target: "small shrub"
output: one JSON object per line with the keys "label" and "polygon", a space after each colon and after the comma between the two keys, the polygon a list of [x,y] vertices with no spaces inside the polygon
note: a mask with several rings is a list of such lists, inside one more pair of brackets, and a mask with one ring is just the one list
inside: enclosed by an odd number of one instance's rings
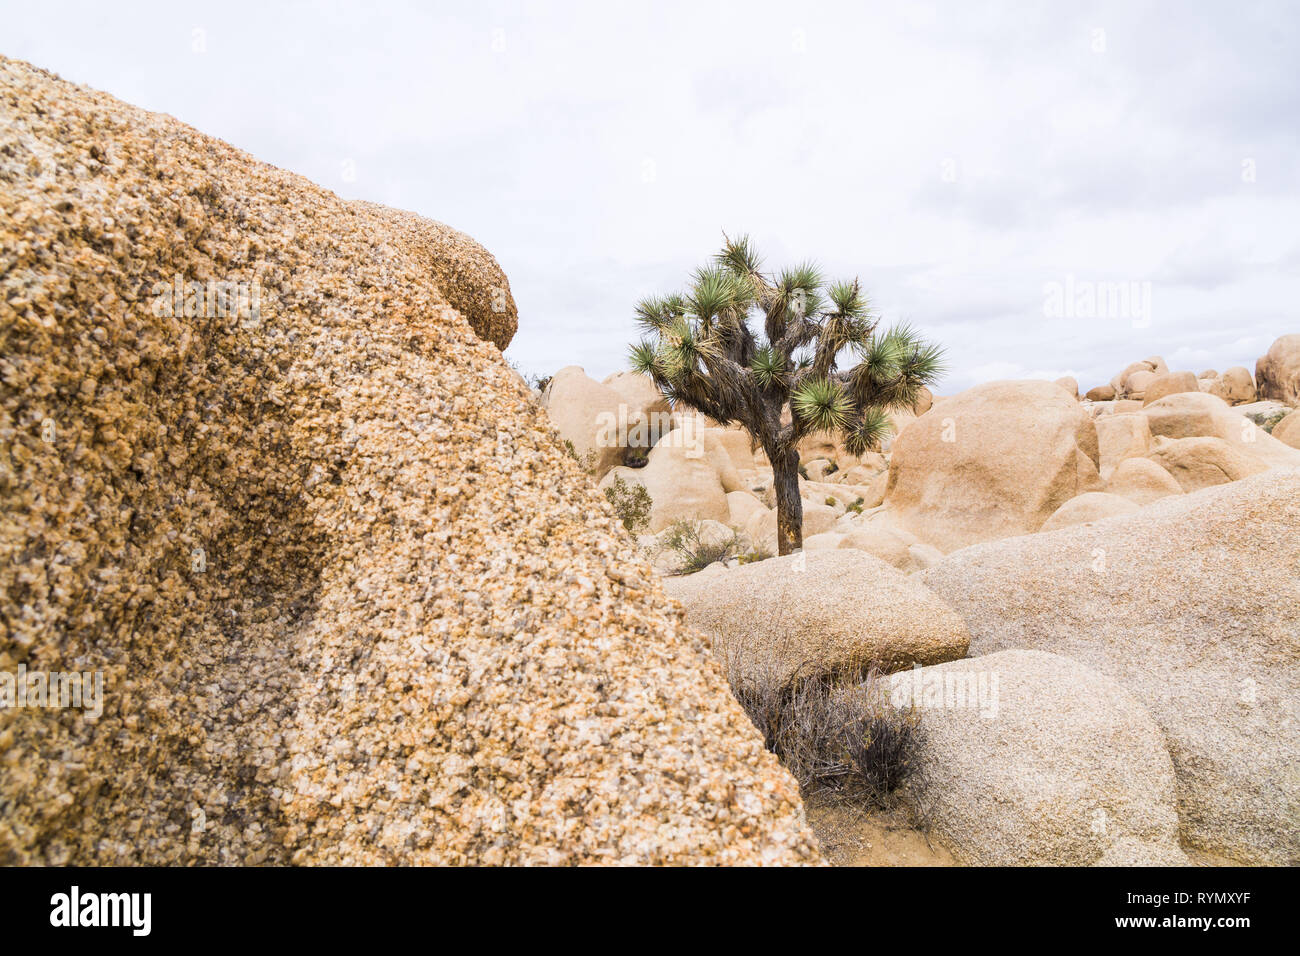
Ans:
{"label": "small shrub", "polygon": [[590,474],[594,473],[596,468],[597,456],[595,451],[589,451],[585,455],[579,456],[575,446],[570,439],[564,439],[564,444],[567,454],[578,463],[582,470]]}
{"label": "small shrub", "polygon": [[604,493],[614,510],[616,516],[630,534],[636,535],[648,530],[652,499],[645,487],[639,484],[630,484],[620,477],[615,477],[613,483],[605,489]]}
{"label": "small shrub", "polygon": [[1258,426],[1267,433],[1271,434],[1274,427],[1284,418],[1289,414],[1289,410],[1282,410],[1267,415],[1263,413],[1251,413],[1248,417]]}
{"label": "small shrub", "polygon": [[832,496],[828,496],[825,500],[825,504],[831,507],[835,507],[838,501]]}
{"label": "small shrub", "polygon": [[695,573],[716,562],[739,556],[741,549],[740,534],[733,529],[730,537],[716,542],[703,541],[701,523],[684,519],[679,519],[672,523],[661,538],[661,548],[674,552],[682,561],[676,573],[682,575]]}
{"label": "small shrub", "polygon": [[918,712],[914,708],[900,709],[889,704],[887,682],[875,671],[868,673],[862,684],[841,689],[830,675],[806,678],[789,685],[753,672],[752,668],[739,669],[734,658],[726,663],[732,691],[772,751],[794,776],[807,797],[830,797],[885,810],[896,807],[898,789],[917,769],[923,736]]}
{"label": "small shrub", "polygon": [[856,500],[846,506],[846,512],[852,512],[858,514],[863,513],[865,501],[863,497],[859,496]]}
{"label": "small shrub", "polygon": [[746,564],[769,559],[774,556],[772,552],[764,546],[756,544],[749,552],[739,555],[738,559],[741,564]]}
{"label": "small shrub", "polygon": [[828,464],[823,473],[823,477],[834,473],[839,470],[838,464],[832,461]]}

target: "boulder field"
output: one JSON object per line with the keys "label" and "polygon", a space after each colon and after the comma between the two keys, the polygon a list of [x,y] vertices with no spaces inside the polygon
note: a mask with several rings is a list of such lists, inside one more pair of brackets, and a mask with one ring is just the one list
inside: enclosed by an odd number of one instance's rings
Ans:
{"label": "boulder field", "polygon": [[[1194,374],[1171,371],[1157,358],[1132,364],[1103,389],[1105,399],[1080,399],[1072,383],[996,382],[933,400],[929,410],[899,417],[902,428],[883,455],[847,460],[829,437],[806,442],[804,553],[746,564],[728,560],[666,584],[738,681],[760,680],[788,686],[804,678],[832,678],[847,687],[868,670],[948,680],[994,675],[1002,682],[1002,707],[994,718],[957,707],[922,708],[921,771],[908,787],[909,804],[959,860],[967,863],[1136,865],[1190,862],[1187,855],[1263,865],[1300,862],[1295,823],[1300,817],[1300,735],[1300,470],[1290,405],[1260,397],[1245,369]],[[761,542],[772,523],[766,475],[737,431],[713,428],[718,439],[693,460],[710,497],[708,522],[716,538],[730,526]],[[672,520],[693,517],[685,465],[644,473],[643,484],[666,488]],[[720,517],[729,474],[743,485],[725,494],[729,520]],[[875,487],[844,484],[866,473]]]}

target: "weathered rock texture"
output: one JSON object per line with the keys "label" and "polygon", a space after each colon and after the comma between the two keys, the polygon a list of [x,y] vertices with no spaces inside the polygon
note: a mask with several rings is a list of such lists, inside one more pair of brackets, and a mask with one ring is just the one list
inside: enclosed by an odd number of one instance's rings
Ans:
{"label": "weathered rock texture", "polygon": [[1175,865],[1188,863],[1179,846],[1174,773],[1163,735],[1141,704],[1115,681],[1071,659],[1039,651],[1009,650],[894,675],[891,696],[897,705],[918,708],[923,728],[921,758],[906,794],[955,853],[966,862],[984,865]]}
{"label": "weathered rock texture", "polygon": [[988,382],[941,401],[907,427],[895,442],[884,501],[900,527],[947,553],[978,542],[1036,531],[1065,501],[1087,491],[1100,491],[1098,436],[1094,422],[1080,404],[1051,382],[1033,381]]}
{"label": "weathered rock texture", "polygon": [[[461,236],[455,264],[439,271],[446,235],[436,226],[404,213],[340,201],[336,196],[166,118],[0,58],[0,670],[102,670],[106,707],[97,721],[77,710],[0,709],[0,863],[797,862],[817,858],[793,783],[737,706],[702,640],[669,604],[496,346],[474,335],[474,316],[497,280],[488,255]],[[260,317],[160,317],[152,307],[154,284],[185,280],[252,281],[263,286]],[[513,323],[488,310],[478,332],[500,343]]]}
{"label": "weathered rock texture", "polygon": [[1300,333],[1281,336],[1273,342],[1266,354],[1258,359],[1255,374],[1259,399],[1270,399],[1293,406],[1300,405]]}
{"label": "weathered rock texture", "polygon": [[979,545],[951,555],[919,574],[922,581],[964,617],[970,629],[973,656],[1020,647],[1064,654],[1117,680],[1147,708],[1166,736],[1177,776],[1180,823],[1184,840],[1205,851],[1251,863],[1300,863],[1300,543],[1300,471],[1276,469],[1222,486],[1159,500],[1135,513],[1088,525]]}
{"label": "weathered rock texture", "polygon": [[872,668],[888,672],[917,663],[936,663],[963,657],[970,638],[961,619],[918,581],[873,556],[855,549],[803,552],[748,564],[726,571],[669,579],[666,590],[686,607],[688,622],[711,636],[717,654],[727,661],[737,680],[784,685],[803,678],[825,676],[851,681]]}

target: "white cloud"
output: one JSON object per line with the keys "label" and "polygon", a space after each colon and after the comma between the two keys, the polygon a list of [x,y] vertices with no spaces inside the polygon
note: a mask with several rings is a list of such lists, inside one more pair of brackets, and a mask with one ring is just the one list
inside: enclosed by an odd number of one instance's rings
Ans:
{"label": "white cloud", "polygon": [[[947,345],[952,372],[941,392],[1008,374],[1053,378],[1071,369],[1085,389],[1146,354],[1219,368],[1252,364],[1275,336],[1300,330],[1299,149],[1294,118],[1300,114],[1300,14],[1284,3],[1117,3],[1081,6],[1012,4],[748,4],[742,9],[698,3],[448,4],[143,4],[126,17],[99,3],[14,5],[5,13],[5,51],[148,108],[161,110],[341,193],[409,208],[467,231],[494,252],[510,276],[522,321],[510,355],[531,373],[579,363],[599,377],[623,365],[636,297],[681,285],[690,268],[715,250],[722,229],[752,232],[773,265],[814,257],[833,274],[859,275],[888,319],[906,318]],[[1153,319],[1148,329],[1115,320],[1045,320],[1042,288],[1068,274],[1087,280],[1152,282]],[[345,160],[356,168],[355,182],[340,177]],[[201,30],[207,52],[194,52],[195,30]]]}

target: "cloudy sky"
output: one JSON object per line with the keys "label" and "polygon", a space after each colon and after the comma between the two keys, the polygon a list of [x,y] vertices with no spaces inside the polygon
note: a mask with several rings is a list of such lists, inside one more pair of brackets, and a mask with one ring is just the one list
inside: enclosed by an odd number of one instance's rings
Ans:
{"label": "cloudy sky", "polygon": [[[907,319],[946,346],[951,367],[943,393],[993,378],[1077,376],[1086,389],[1138,358],[1161,353],[1173,368],[1250,366],[1274,338],[1300,328],[1300,7],[1288,2],[785,4],[432,2],[123,4],[1,0],[0,50],[147,108],[164,112],[340,193],[414,210],[473,234],[503,263],[519,306],[521,329],[506,355],[531,374],[579,363],[597,378],[624,367],[636,298],[677,288],[728,232],[750,232],[773,268],[811,258],[835,276],[859,276],[886,321]],[[1102,289],[1127,295],[1088,303]]]}

